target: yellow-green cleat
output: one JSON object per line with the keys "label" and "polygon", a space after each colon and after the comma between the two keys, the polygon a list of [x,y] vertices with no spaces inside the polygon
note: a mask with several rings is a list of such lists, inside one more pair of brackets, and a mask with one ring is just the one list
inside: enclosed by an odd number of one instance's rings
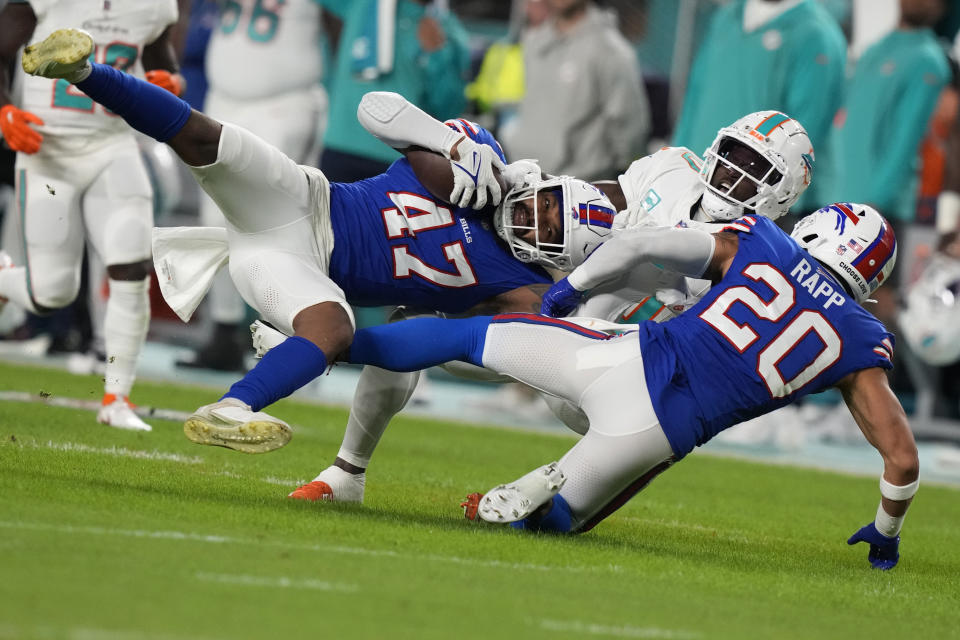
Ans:
{"label": "yellow-green cleat", "polygon": [[86,32],[76,29],[61,29],[53,32],[39,43],[30,45],[25,48],[22,58],[22,67],[27,74],[51,78],[63,78],[73,82],[84,78],[88,60],[94,49],[93,38]]}
{"label": "yellow-green cleat", "polygon": [[285,446],[292,439],[292,430],[285,422],[262,412],[253,412],[249,406],[238,400],[230,397],[219,402],[201,407],[184,423],[184,433],[190,441],[199,444],[225,447],[246,453],[265,453]]}

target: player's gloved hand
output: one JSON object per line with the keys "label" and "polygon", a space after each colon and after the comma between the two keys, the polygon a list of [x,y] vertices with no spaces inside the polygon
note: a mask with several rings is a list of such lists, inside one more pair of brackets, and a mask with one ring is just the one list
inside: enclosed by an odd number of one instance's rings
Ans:
{"label": "player's gloved hand", "polygon": [[584,293],[576,289],[569,282],[567,276],[552,285],[550,289],[543,296],[540,310],[541,314],[556,317],[560,317],[568,315],[579,303]]}
{"label": "player's gloved hand", "polygon": [[[502,195],[501,187],[495,176],[493,169],[495,168],[502,172],[506,168],[504,163],[490,146],[478,143],[465,136],[456,143],[447,156],[451,163],[454,179],[454,187],[449,199],[450,203],[462,208],[471,207],[478,210],[484,208],[487,204],[496,205],[500,203]],[[455,148],[459,159],[455,161],[451,155]],[[476,200],[471,204],[475,192]]]}
{"label": "player's gloved hand", "polygon": [[177,96],[181,96],[183,91],[185,82],[182,76],[178,73],[172,73],[166,70],[160,69],[146,71],[145,76],[147,81],[168,91]]}
{"label": "player's gloved hand", "polygon": [[14,151],[32,154],[38,152],[44,137],[29,124],[43,125],[44,121],[32,113],[19,109],[10,103],[0,108],[0,130],[9,147]]}
{"label": "player's gloved hand", "polygon": [[878,531],[873,521],[861,528],[848,539],[847,544],[853,545],[859,542],[867,542],[871,546],[868,555],[868,559],[873,568],[883,570],[890,570],[897,564],[899,557],[898,549],[901,536],[888,537]]}
{"label": "player's gloved hand", "polygon": [[514,188],[526,186],[534,184],[540,181],[542,177],[542,172],[536,159],[521,159],[508,164],[502,173],[508,191]]}

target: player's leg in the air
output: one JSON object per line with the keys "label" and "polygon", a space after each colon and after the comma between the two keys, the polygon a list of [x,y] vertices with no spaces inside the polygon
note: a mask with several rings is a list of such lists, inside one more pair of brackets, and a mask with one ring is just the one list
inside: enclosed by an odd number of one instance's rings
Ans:
{"label": "player's leg in the air", "polygon": [[191,169],[200,185],[222,210],[227,219],[231,274],[245,300],[280,330],[292,337],[273,349],[217,403],[200,408],[185,424],[185,432],[192,441],[250,452],[270,451],[287,443],[291,436],[288,425],[259,410],[311,381],[352,342],[353,318],[342,291],[326,274],[318,257],[312,213],[316,207],[328,206],[322,186],[315,186],[292,160],[243,129],[222,124],[190,108],[188,104],[167,91],[104,65],[86,62],[94,43],[84,32],[68,29],[54,32],[41,43],[27,47],[21,60],[26,73],[69,80],[94,100],[119,115],[135,129],[169,145]]}

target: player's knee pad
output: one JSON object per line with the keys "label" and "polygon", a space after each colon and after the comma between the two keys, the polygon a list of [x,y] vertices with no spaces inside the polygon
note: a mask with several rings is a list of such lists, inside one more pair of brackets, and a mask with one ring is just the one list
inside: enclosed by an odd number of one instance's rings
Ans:
{"label": "player's knee pad", "polygon": [[78,268],[52,267],[48,269],[30,269],[30,284],[31,296],[39,311],[59,309],[68,305],[74,301],[78,295],[80,284],[80,273]]}

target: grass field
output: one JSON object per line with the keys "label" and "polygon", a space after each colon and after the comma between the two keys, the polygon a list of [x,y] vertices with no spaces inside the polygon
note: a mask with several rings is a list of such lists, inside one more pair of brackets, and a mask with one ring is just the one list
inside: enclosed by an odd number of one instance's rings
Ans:
{"label": "grass field", "polygon": [[[960,636],[960,491],[924,485],[907,517],[900,566],[888,573],[869,570],[865,547],[848,548],[845,538],[873,517],[879,495],[875,480],[693,454],[593,531],[580,537],[535,536],[464,521],[457,503],[468,492],[487,488],[560,456],[573,441],[566,437],[399,418],[386,435],[368,475],[365,505],[307,504],[287,500],[286,493],[327,466],[338,448],[346,411],[284,401],[272,411],[295,425],[294,441],[283,450],[255,457],[186,442],[178,423],[155,421],[153,434],[130,433],[96,425],[93,413],[34,404],[0,403],[0,638],[136,639],[361,638],[944,638]],[[0,363],[0,388],[88,399],[100,397],[100,379]],[[140,403],[187,411],[216,399],[216,391],[142,382],[133,398]]]}

